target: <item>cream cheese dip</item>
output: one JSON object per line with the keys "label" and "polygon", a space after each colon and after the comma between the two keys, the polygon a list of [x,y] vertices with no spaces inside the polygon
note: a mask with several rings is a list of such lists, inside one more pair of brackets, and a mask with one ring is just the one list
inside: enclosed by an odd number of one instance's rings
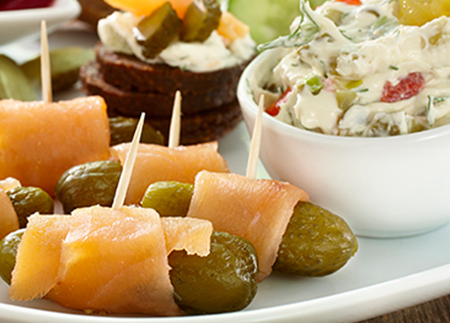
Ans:
{"label": "cream cheese dip", "polygon": [[225,41],[215,30],[205,42],[192,42],[190,43],[178,41],[173,42],[154,59],[148,59],[143,56],[141,47],[137,42],[133,33],[133,29],[141,19],[129,12],[121,12],[117,11],[98,22],[98,32],[100,39],[104,45],[116,52],[133,55],[141,60],[151,64],[158,63],[164,63],[173,67],[177,67],[194,72],[209,72],[237,65],[250,59],[256,53],[255,49],[256,45],[249,34],[243,38],[239,38],[231,42]]}
{"label": "cream cheese dip", "polygon": [[[405,134],[450,124],[450,17],[440,17],[420,27],[400,25],[396,15],[396,2],[391,0],[361,0],[360,5],[351,5],[337,0],[326,2],[314,11],[304,0],[300,3],[302,15],[295,20],[291,27],[291,35],[279,38],[263,47],[285,47],[283,56],[275,66],[262,90],[276,102],[266,110],[276,118],[297,127],[332,135],[376,137]],[[277,100],[283,92],[283,100]]]}

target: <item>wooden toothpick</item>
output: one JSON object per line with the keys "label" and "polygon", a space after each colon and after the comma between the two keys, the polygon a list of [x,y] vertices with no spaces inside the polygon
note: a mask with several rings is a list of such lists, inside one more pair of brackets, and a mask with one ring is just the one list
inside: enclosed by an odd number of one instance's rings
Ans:
{"label": "wooden toothpick", "polygon": [[144,123],[145,117],[145,113],[142,113],[134,134],[130,149],[125,160],[121,176],[118,185],[114,199],[112,209],[117,210],[123,206],[126,194],[129,184],[135,161]]}
{"label": "wooden toothpick", "polygon": [[256,174],[260,149],[262,128],[262,119],[264,107],[264,95],[260,96],[258,111],[254,126],[252,136],[251,146],[250,150],[246,176],[247,178],[254,179],[256,178]]}
{"label": "wooden toothpick", "polygon": [[174,148],[178,146],[179,146],[180,139],[181,115],[181,92],[177,91],[175,95],[175,97],[170,127],[168,146],[170,148]]}
{"label": "wooden toothpick", "polygon": [[51,74],[50,61],[49,54],[47,33],[46,22],[47,21],[43,20],[41,22],[41,78],[42,96],[42,100],[46,103],[52,102],[52,95]]}

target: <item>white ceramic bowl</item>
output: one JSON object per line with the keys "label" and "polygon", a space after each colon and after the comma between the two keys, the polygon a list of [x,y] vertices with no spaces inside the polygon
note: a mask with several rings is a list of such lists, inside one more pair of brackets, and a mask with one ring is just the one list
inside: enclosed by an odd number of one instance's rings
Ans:
{"label": "white ceramic bowl", "polygon": [[48,32],[52,31],[67,21],[74,18],[78,17],[81,11],[81,7],[77,0],[55,0],[51,7],[33,9],[6,11],[0,11],[0,45],[5,45],[13,42],[22,40],[28,38],[40,36],[40,25],[42,20],[46,20]]}
{"label": "white ceramic bowl", "polygon": [[[279,121],[264,113],[261,152],[260,158],[268,173],[275,179],[291,182],[309,193],[313,202],[343,217],[350,225],[356,234],[371,237],[398,237],[418,234],[426,232],[450,222],[450,125],[418,133],[384,138],[355,138],[326,135],[299,129]],[[238,97],[247,127],[252,130],[258,109],[249,87],[261,82],[270,72],[279,54],[277,49],[260,54],[244,71],[238,86]]]}

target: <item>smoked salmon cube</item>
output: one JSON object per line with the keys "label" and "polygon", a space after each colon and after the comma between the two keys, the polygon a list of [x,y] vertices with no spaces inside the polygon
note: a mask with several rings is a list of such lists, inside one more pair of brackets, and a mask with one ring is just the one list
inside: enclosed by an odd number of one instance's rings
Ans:
{"label": "smoked salmon cube", "polygon": [[260,271],[257,281],[261,281],[271,273],[282,238],[293,212],[295,206],[299,200],[310,201],[307,193],[291,184],[272,180],[253,180],[237,174],[216,173],[203,171],[196,176],[194,191],[187,216],[211,221],[215,230],[227,232],[247,239],[254,244],[258,256]]}
{"label": "smoked salmon cube", "polygon": [[[159,181],[175,181],[194,184],[196,174],[202,170],[207,170],[213,172],[230,172],[225,159],[217,152],[218,146],[218,142],[211,142],[194,145],[172,148],[151,144],[140,144],[138,150],[125,202],[128,205],[139,204],[149,185]],[[123,165],[130,148],[131,143],[125,143],[111,147],[111,154],[119,158]]]}
{"label": "smoked salmon cube", "polygon": [[55,215],[32,215],[19,246],[16,265],[13,271],[9,295],[11,299],[22,301],[45,297],[63,306],[92,313],[112,313],[116,314],[137,313],[164,316],[182,315],[183,313],[174,300],[174,290],[169,277],[168,250],[186,250],[190,253],[207,255],[209,251],[213,224],[205,220],[181,218],[166,219],[162,220],[156,210],[134,207],[123,207],[118,210],[97,206],[86,208],[76,209],[71,216]]}
{"label": "smoked salmon cube", "polygon": [[207,256],[210,251],[210,242],[213,229],[212,222],[194,218],[168,217],[163,217],[162,222],[164,229],[166,242],[167,252],[169,254],[174,250],[185,250],[190,255],[196,254],[200,256]]}
{"label": "smoked salmon cube", "polygon": [[95,96],[54,103],[34,102],[24,102],[13,100],[0,100],[0,178],[13,177],[19,180],[23,186],[29,186],[40,187],[52,196],[55,184],[62,174],[71,167],[90,161],[103,160],[110,158],[109,147],[110,138],[109,121],[106,111],[106,105],[102,97]]}
{"label": "smoked salmon cube", "polygon": [[62,241],[68,233],[70,216],[60,215],[48,215],[42,216],[35,214],[28,218],[27,228],[24,233],[20,242],[16,258],[16,264],[12,274],[11,285],[8,292],[10,299],[20,301],[26,301],[45,296],[56,284],[59,270],[62,244]]}
{"label": "smoked salmon cube", "polygon": [[8,196],[3,189],[0,188],[0,240],[10,233],[19,229],[19,223],[17,214],[11,201]]}
{"label": "smoked salmon cube", "polygon": [[116,210],[100,207],[94,207],[74,210],[69,232],[63,242],[60,270],[57,283],[46,297],[66,307],[96,312],[117,313],[144,313],[156,315],[180,315],[181,311],[175,303],[173,297],[173,289],[169,276],[169,268],[165,243],[165,238],[160,217],[154,210],[138,208],[123,208]]}

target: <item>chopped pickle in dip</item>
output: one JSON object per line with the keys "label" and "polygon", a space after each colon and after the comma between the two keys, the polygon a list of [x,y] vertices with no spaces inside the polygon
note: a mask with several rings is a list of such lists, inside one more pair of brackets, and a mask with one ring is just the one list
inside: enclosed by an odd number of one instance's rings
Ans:
{"label": "chopped pickle in dip", "polygon": [[[402,24],[406,17],[399,6],[419,6],[410,10],[410,15],[417,14],[425,1],[364,0],[358,1],[336,0],[326,2],[314,11],[304,0],[299,2],[302,14],[291,24],[291,34],[262,45],[261,49],[278,48],[281,57],[260,85],[266,93],[280,97],[277,102],[268,107],[270,114],[282,121],[300,128],[332,135],[373,137],[401,135],[438,127],[450,123],[450,61],[447,56],[450,51],[450,17],[430,15],[428,21],[413,26]],[[279,109],[274,113],[273,105]]]}

